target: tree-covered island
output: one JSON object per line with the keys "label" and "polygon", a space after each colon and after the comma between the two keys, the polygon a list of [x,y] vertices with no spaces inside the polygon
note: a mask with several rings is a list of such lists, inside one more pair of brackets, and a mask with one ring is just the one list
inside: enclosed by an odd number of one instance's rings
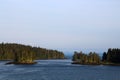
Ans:
{"label": "tree-covered island", "polygon": [[76,64],[89,65],[120,65],[120,49],[116,49],[116,48],[113,49],[109,48],[108,51],[103,53],[102,58],[96,53],[95,52],[91,52],[88,54],[86,54],[82,52],[74,52],[73,59],[72,58],[73,62],[72,64]]}
{"label": "tree-covered island", "polygon": [[98,54],[94,52],[90,52],[89,54],[86,54],[82,52],[75,52],[73,56],[73,62],[74,60],[73,64],[81,64],[86,65],[87,63],[87,65],[91,64],[92,65],[96,65],[100,64],[101,60],[100,62],[100,58]]}
{"label": "tree-covered island", "polygon": [[11,60],[13,61],[8,64],[14,63],[12,64],[33,64],[37,63],[33,61],[35,60],[42,59],[64,59],[65,57],[64,58],[64,53],[56,50],[46,49],[47,48],[34,47],[27,45],[18,44],[14,43],[0,43],[0,60]]}

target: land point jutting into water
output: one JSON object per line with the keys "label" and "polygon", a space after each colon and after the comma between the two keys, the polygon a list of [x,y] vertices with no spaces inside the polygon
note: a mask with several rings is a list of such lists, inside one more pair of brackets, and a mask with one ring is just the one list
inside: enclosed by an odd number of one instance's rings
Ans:
{"label": "land point jutting into water", "polygon": [[[11,61],[6,64],[34,64],[38,63],[33,60],[51,59],[65,59],[65,56],[63,52],[55,50],[47,49],[46,48],[34,47],[27,45],[18,44],[14,43],[1,43],[0,46],[0,60],[9,60]],[[72,60],[73,60],[72,64],[76,64],[89,65],[120,65],[120,49],[116,48],[111,49],[110,47],[107,52],[103,52],[103,54],[101,58],[96,52],[91,52],[88,54],[86,54],[81,51],[82,52],[76,52],[75,50]]]}
{"label": "land point jutting into water", "polygon": [[7,64],[33,64],[37,63],[33,61],[35,60],[42,59],[64,59],[65,57],[63,52],[55,50],[47,49],[46,48],[34,47],[27,45],[18,44],[14,43],[1,43],[0,46],[0,60],[12,60],[12,62],[8,62]]}
{"label": "land point jutting into water", "polygon": [[71,64],[75,64],[90,65],[119,65],[120,67],[120,49],[115,48],[113,49],[109,48],[108,51],[103,53],[102,58],[96,53],[95,52],[91,52],[88,54],[83,53],[82,51],[80,52],[74,52],[73,59],[74,62]]}

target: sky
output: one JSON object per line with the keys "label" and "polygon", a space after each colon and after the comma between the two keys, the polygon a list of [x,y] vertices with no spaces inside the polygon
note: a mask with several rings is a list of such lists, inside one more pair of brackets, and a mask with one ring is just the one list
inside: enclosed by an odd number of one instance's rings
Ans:
{"label": "sky", "polygon": [[0,0],[0,42],[11,43],[17,43],[29,45],[33,46],[37,46],[50,49],[56,49],[62,51],[66,53],[77,51],[82,51],[88,53],[86,52],[94,51],[100,53],[107,51],[108,48],[120,48],[120,0]]}

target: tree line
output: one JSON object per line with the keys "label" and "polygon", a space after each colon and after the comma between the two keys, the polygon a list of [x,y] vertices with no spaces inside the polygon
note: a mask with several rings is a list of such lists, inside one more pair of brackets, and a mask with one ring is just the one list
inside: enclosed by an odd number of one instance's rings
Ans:
{"label": "tree line", "polygon": [[102,60],[103,62],[116,63],[120,63],[120,49],[115,48],[113,49],[109,48],[111,49],[108,49],[108,51],[103,53]]}
{"label": "tree line", "polygon": [[114,63],[117,64],[115,63],[120,64],[120,49],[115,48],[113,49],[109,48],[108,51],[103,53],[102,57],[100,57],[97,53],[93,52],[91,52],[88,54],[86,54],[82,52],[74,52],[73,59],[73,61],[79,64],[110,64]]}
{"label": "tree line", "polygon": [[64,59],[65,57],[64,58],[64,53],[56,50],[46,49],[47,48],[34,47],[27,45],[18,44],[14,43],[0,43],[0,60],[14,60],[18,62],[27,62],[25,61],[30,62],[34,61],[32,60],[43,59]]}
{"label": "tree line", "polygon": [[98,54],[94,52],[90,52],[89,54],[86,54],[82,52],[74,52],[73,59],[73,61],[75,61],[81,64],[100,64],[100,58]]}

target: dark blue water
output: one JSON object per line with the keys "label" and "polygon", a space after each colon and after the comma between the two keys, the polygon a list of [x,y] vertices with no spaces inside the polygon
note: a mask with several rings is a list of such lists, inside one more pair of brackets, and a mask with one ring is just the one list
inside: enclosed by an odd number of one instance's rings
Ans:
{"label": "dark blue water", "polygon": [[0,64],[0,80],[120,80],[120,67],[118,66],[96,66],[80,65],[75,65],[71,64],[71,60],[41,60],[37,61],[38,63],[39,64],[31,65],[3,65],[7,62],[1,61]]}

